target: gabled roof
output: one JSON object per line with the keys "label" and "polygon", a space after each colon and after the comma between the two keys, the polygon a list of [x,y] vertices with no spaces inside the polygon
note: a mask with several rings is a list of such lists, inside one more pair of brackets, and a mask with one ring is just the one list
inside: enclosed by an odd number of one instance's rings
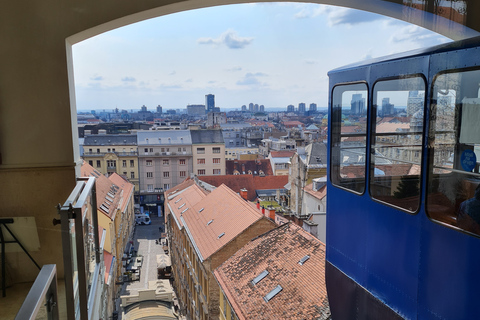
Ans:
{"label": "gabled roof", "polygon": [[108,146],[131,145],[137,145],[137,135],[131,134],[117,134],[113,135],[91,135],[85,136],[84,141],[84,146],[101,146],[103,145]]}
{"label": "gabled roof", "polygon": [[327,148],[325,144],[319,142],[316,142],[309,144],[305,149],[308,157],[307,162],[309,166],[319,165],[322,166],[326,166],[327,164]]}
{"label": "gabled roof", "polygon": [[326,185],[322,187],[318,190],[314,190],[313,188],[313,184],[315,183],[312,182],[304,187],[304,191],[307,193],[320,200],[324,198],[326,198],[325,197],[327,193]]}
{"label": "gabled roof", "polygon": [[328,319],[330,313],[325,282],[325,245],[320,241],[293,223],[287,223],[256,238],[244,246],[215,270],[214,274],[239,319]]}
{"label": "gabled roof", "polygon": [[224,144],[224,142],[223,135],[221,130],[192,130],[191,133],[192,144]]}
{"label": "gabled roof", "polygon": [[121,196],[122,197],[120,207],[121,205],[121,211],[124,212],[126,211],[129,201],[134,199],[130,199],[130,198],[133,193],[134,187],[134,185],[121,176],[116,173],[112,173],[108,178],[112,183],[118,186],[119,186],[122,191]]}
{"label": "gabled roof", "polygon": [[218,187],[224,184],[237,193],[239,193],[241,189],[247,189],[247,199],[250,201],[254,201],[257,197],[256,190],[283,190],[288,181],[288,175],[278,176],[267,176],[263,177],[250,175],[246,174],[247,175],[225,175],[203,176],[197,177],[202,181],[214,186]]}
{"label": "gabled roof", "polygon": [[100,173],[87,163],[84,160],[81,170],[81,176],[86,177],[91,176],[95,177],[97,200],[97,209],[109,217],[113,220],[115,219],[116,210],[119,206],[121,202],[122,195],[122,189],[106,177]]}
{"label": "gabled roof", "polygon": [[237,170],[239,174],[243,174],[244,171],[246,175],[250,171],[255,175],[259,175],[261,170],[264,175],[273,175],[273,173],[269,159],[258,159],[256,160],[226,160],[226,175],[234,175]]}
{"label": "gabled roof", "polygon": [[179,223],[186,231],[199,257],[202,261],[208,258],[236,237],[253,224],[264,217],[259,212],[257,208],[252,204],[246,201],[225,185],[220,186],[207,195],[195,184],[189,187],[168,200],[168,204]]}

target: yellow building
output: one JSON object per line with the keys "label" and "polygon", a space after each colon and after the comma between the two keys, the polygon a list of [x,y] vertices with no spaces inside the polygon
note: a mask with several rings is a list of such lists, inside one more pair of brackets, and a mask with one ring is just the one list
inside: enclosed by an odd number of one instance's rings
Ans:
{"label": "yellow building", "polygon": [[125,177],[135,186],[135,191],[139,191],[139,174],[138,163],[137,134],[120,134],[116,135],[110,134],[109,135],[100,133],[96,135],[88,135],[84,137],[83,152],[83,159],[91,166],[104,175],[109,174],[116,173]]}
{"label": "yellow building", "polygon": [[[128,243],[133,238],[133,229],[135,221],[134,214],[133,190],[134,186],[122,177],[115,173],[111,174],[109,179],[98,173],[98,171],[86,163],[83,163],[81,170],[82,176],[92,176],[96,177],[96,184],[98,225],[106,231],[104,242],[105,261],[113,262],[105,265],[106,273],[110,275],[110,281],[105,283],[105,306],[106,304],[105,316],[111,314],[115,308],[113,303],[121,288],[115,283],[122,281],[124,272],[122,263],[122,259]],[[110,254],[113,258],[107,259]]]}
{"label": "yellow building", "polygon": [[205,175],[225,175],[225,148],[223,136],[221,130],[191,130],[191,134],[193,154],[193,173],[198,176]]}

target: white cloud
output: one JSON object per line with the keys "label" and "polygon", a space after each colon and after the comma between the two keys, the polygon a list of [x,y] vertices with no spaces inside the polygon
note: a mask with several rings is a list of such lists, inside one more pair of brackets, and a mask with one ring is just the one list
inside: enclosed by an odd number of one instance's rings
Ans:
{"label": "white cloud", "polygon": [[100,81],[104,80],[104,77],[102,76],[95,75],[89,79],[95,81]]}
{"label": "white cloud", "polygon": [[385,19],[385,17],[383,16],[364,11],[346,8],[338,7],[323,6],[313,5],[308,4],[300,7],[300,11],[293,16],[298,19],[313,18],[322,15],[327,15],[327,22],[330,27],[338,25],[347,25],[351,26],[374,21],[379,20]]}
{"label": "white cloud", "polygon": [[135,82],[136,80],[134,77],[128,76],[121,79],[123,82]]}
{"label": "white cloud", "polygon": [[261,83],[259,79],[257,78],[267,76],[266,74],[258,72],[259,73],[248,73],[240,80],[236,82],[237,85],[241,85],[250,86],[254,85],[255,86],[266,86],[266,84],[265,83]]}
{"label": "white cloud", "polygon": [[232,30],[228,30],[215,39],[213,38],[199,38],[196,42],[200,44],[213,45],[218,45],[216,46],[225,45],[231,49],[242,49],[252,43],[253,39],[254,38],[240,37],[237,35],[236,31]]}

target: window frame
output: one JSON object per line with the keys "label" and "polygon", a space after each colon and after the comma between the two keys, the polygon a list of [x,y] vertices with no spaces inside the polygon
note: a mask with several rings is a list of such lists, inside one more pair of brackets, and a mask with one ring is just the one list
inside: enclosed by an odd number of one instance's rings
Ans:
{"label": "window frame", "polygon": [[[412,215],[418,214],[422,206],[422,196],[424,192],[422,189],[424,179],[423,177],[425,170],[424,160],[425,160],[424,146],[427,133],[427,98],[430,95],[429,90],[428,82],[424,74],[420,73],[412,73],[412,74],[390,77],[384,77],[376,79],[371,88],[370,96],[371,102],[370,114],[372,118],[375,113],[375,120],[377,117],[377,110],[376,101],[374,104],[375,94],[375,86],[380,82],[418,78],[422,80],[424,85],[423,120],[423,131],[421,135],[420,152],[421,159],[419,163],[420,166],[418,188],[419,188],[417,208],[413,211],[407,209],[374,197],[371,188],[374,177],[375,168],[373,150],[375,143],[375,136],[376,123],[369,123],[369,129],[368,134],[370,141],[367,152],[370,156],[369,162],[367,166],[368,172],[368,191],[369,195],[372,200],[381,204]],[[396,148],[396,153],[399,154],[400,150]]]}
{"label": "window frame", "polygon": [[[429,106],[430,116],[428,120],[428,130],[429,143],[434,147],[429,147],[427,151],[428,160],[426,166],[427,171],[426,176],[425,205],[425,213],[428,219],[434,223],[457,231],[473,237],[480,238],[480,234],[465,229],[460,226],[451,224],[446,221],[438,219],[432,216],[430,209],[431,204],[429,200],[429,195],[433,189],[431,185],[431,180],[433,176],[438,175],[433,173],[435,167],[434,163],[435,157],[435,136],[436,132],[433,125],[435,123],[437,114],[433,114],[433,105],[432,101],[437,98],[433,96],[435,92],[435,85],[439,77],[449,74],[460,73],[464,73],[474,71],[480,72],[480,66],[475,66],[473,67],[449,69],[438,72],[433,76],[429,88],[430,89],[429,96],[430,104]],[[451,177],[455,174],[459,174],[454,171],[459,169],[452,168],[452,171],[443,175]],[[479,174],[478,173],[470,172],[465,171],[464,175],[474,176]],[[453,213],[456,217],[458,214],[457,209]],[[454,128],[454,132],[458,132],[459,128]],[[458,113],[455,113],[454,118],[456,119]],[[458,127],[458,122],[453,125]],[[460,142],[455,141],[455,144],[459,144]],[[477,163],[480,161],[477,157]],[[454,216],[450,214],[446,216]],[[462,110],[463,108],[463,102],[462,104]]]}
{"label": "window frame", "polygon": [[[370,121],[370,105],[371,95],[369,83],[363,79],[359,81],[337,83],[332,87],[330,95],[332,97],[329,103],[330,110],[329,117],[330,117],[329,122],[331,133],[329,141],[330,147],[330,167],[329,171],[331,184],[335,187],[352,193],[360,196],[364,195],[367,189],[367,180],[368,170],[367,157],[369,149],[368,146],[368,133]],[[363,171],[364,175],[363,180],[363,190],[360,192],[350,188],[348,188],[341,184],[336,182],[336,178],[341,183],[340,172],[340,165],[337,167],[333,165],[335,155],[334,148],[334,144],[336,137],[336,128],[333,124],[334,120],[334,114],[336,114],[336,110],[334,110],[333,103],[334,92],[336,88],[341,87],[355,86],[358,85],[365,85],[365,90],[367,95],[365,99],[366,117],[366,124],[364,136],[365,136],[365,162]],[[342,135],[340,128],[339,137],[339,143]],[[360,91],[358,90],[346,90],[343,92],[350,91]],[[340,120],[342,115],[341,110],[340,111]],[[339,152],[341,152],[341,148],[339,145]],[[334,171],[338,170],[338,174]],[[340,159],[340,154],[337,155]]]}

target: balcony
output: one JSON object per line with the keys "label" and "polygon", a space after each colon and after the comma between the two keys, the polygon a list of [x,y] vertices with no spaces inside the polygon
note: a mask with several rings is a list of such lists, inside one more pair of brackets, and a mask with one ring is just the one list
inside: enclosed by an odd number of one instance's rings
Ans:
{"label": "balcony", "polygon": [[119,157],[128,157],[137,156],[139,152],[135,151],[130,151],[132,152],[85,152],[83,153],[83,157],[103,157],[108,154],[114,154],[118,156]]}

